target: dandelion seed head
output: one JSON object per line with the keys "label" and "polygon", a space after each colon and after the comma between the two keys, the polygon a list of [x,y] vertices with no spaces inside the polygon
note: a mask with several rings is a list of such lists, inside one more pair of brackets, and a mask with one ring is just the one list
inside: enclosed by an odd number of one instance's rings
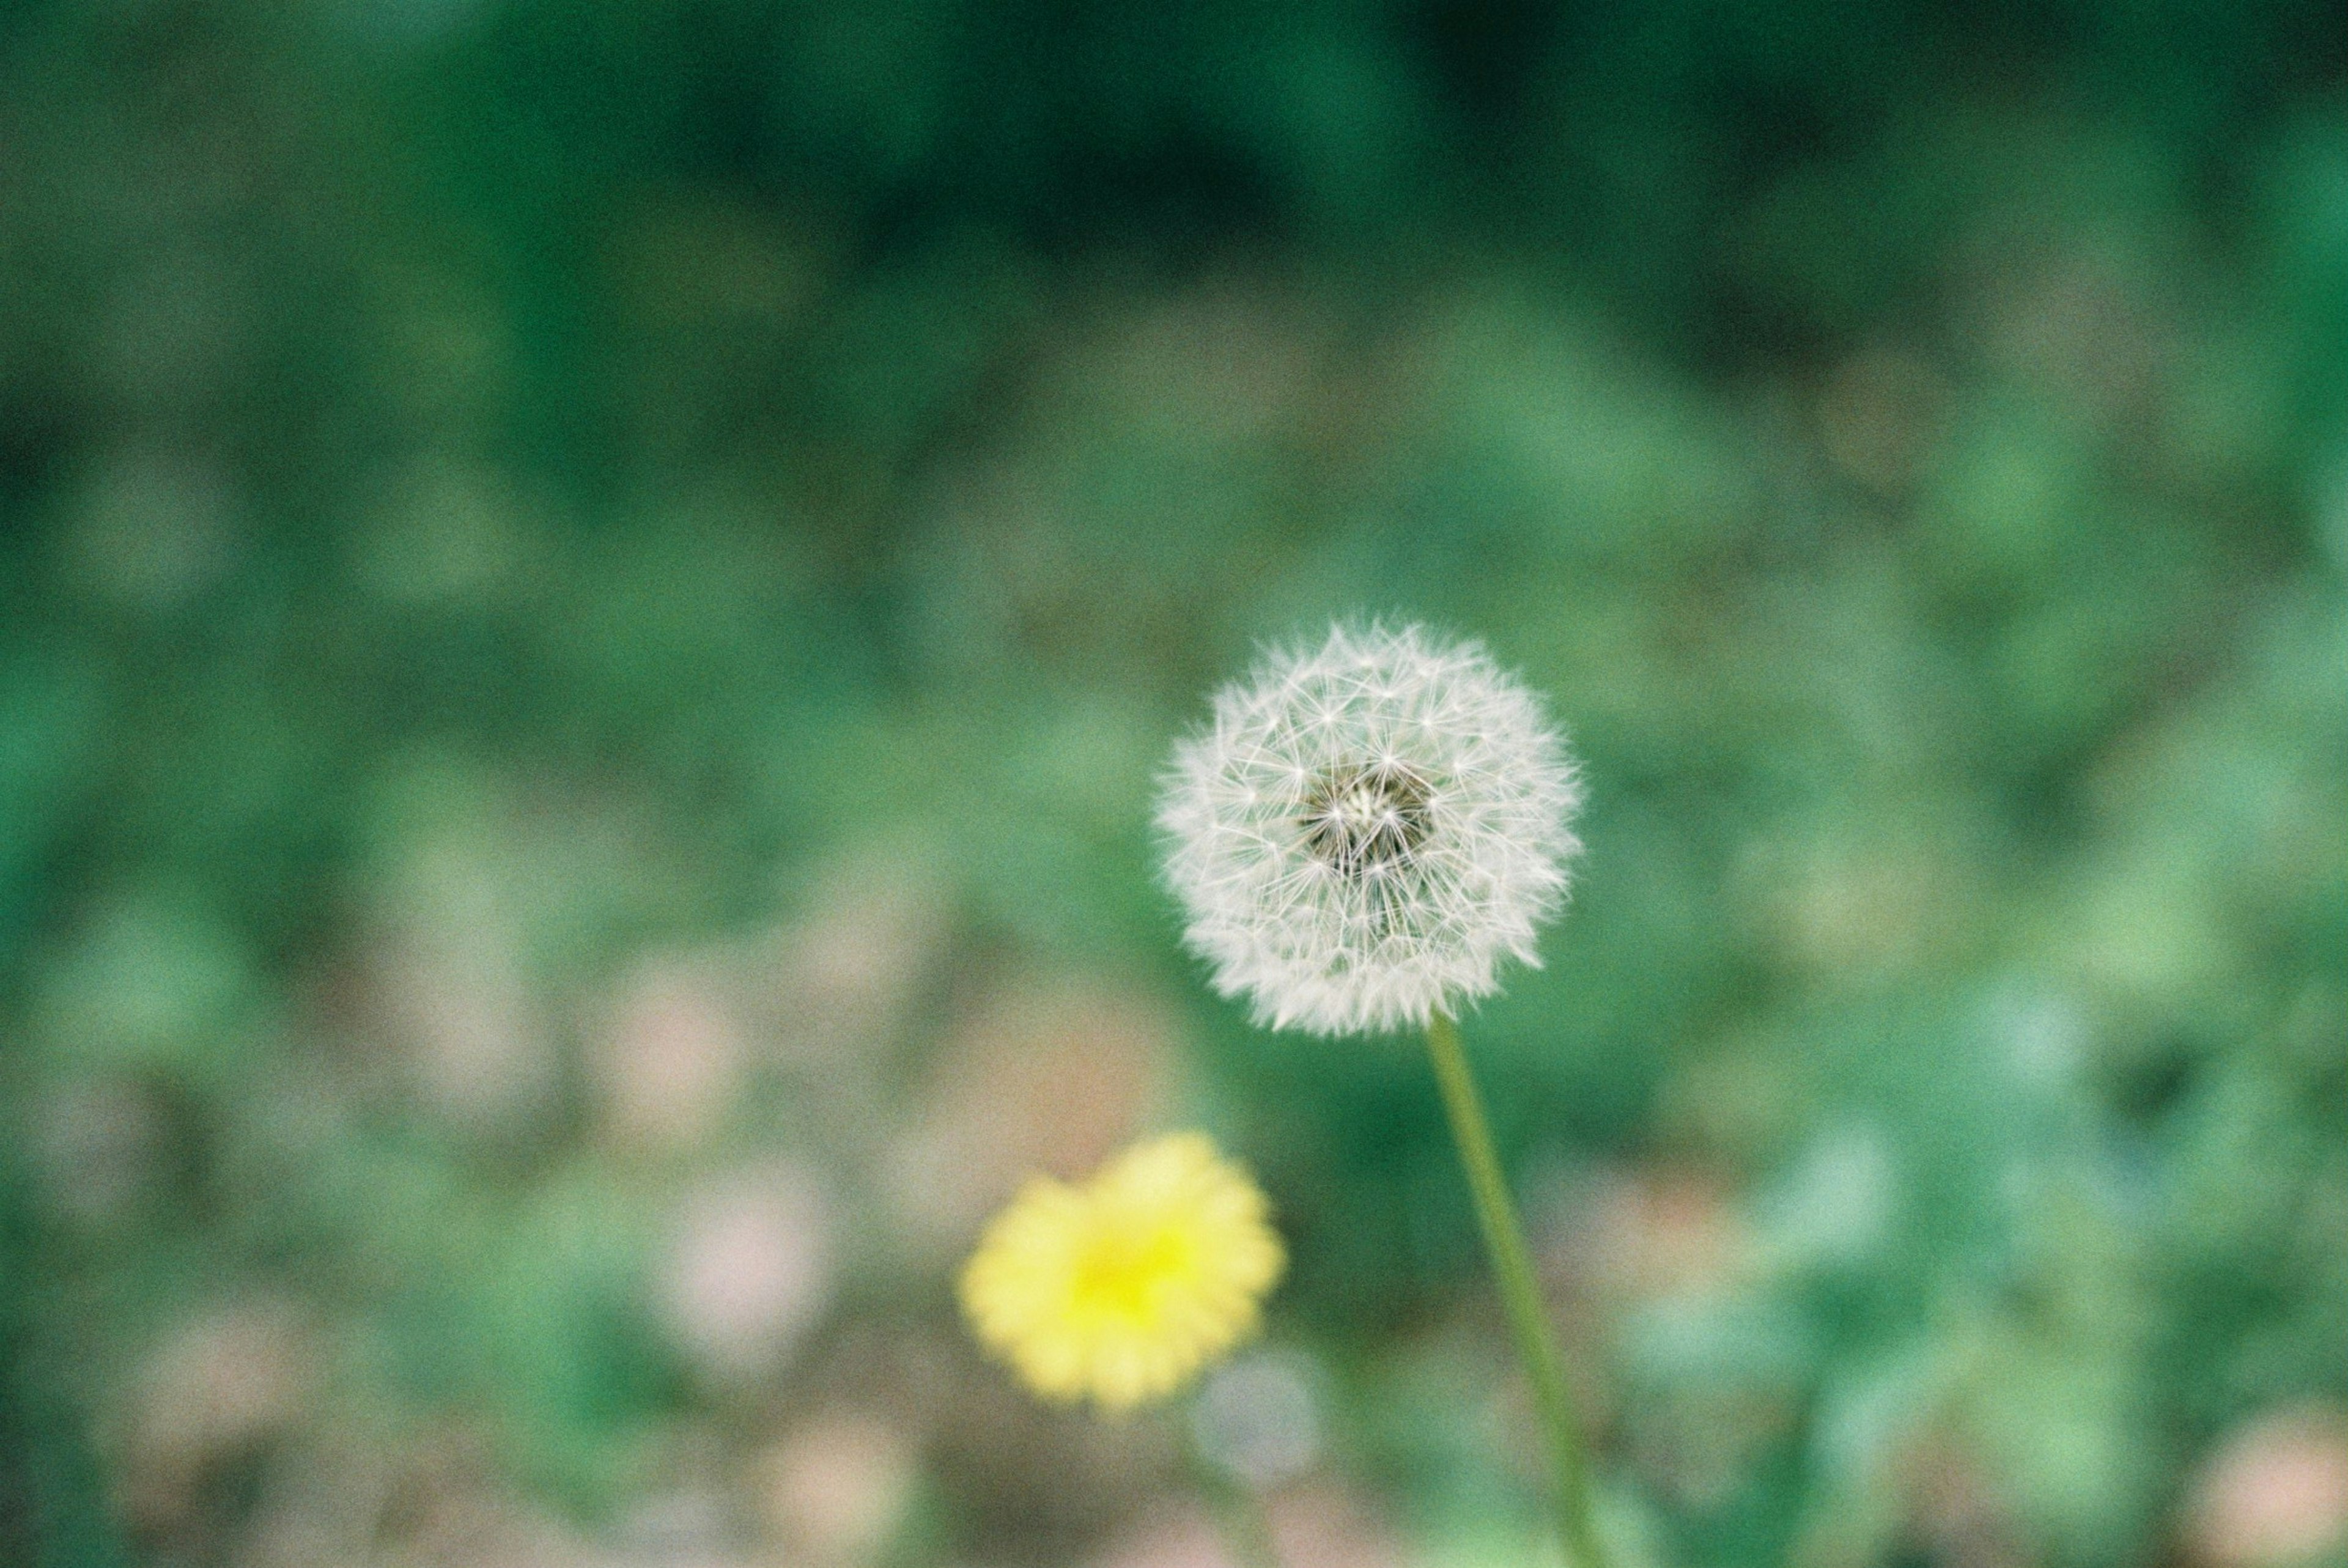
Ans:
{"label": "dandelion seed head", "polygon": [[1504,959],[1539,965],[1535,930],[1563,904],[1581,790],[1576,770],[1538,700],[1475,643],[1443,643],[1418,628],[1336,628],[1318,649],[1279,651],[1217,695],[1210,724],[1178,747],[1157,821],[1168,844],[1167,876],[1188,913],[1187,943],[1210,964],[1220,993],[1249,998],[1262,1022],[1328,1034],[1423,1026],[1433,1013],[1494,992]]}

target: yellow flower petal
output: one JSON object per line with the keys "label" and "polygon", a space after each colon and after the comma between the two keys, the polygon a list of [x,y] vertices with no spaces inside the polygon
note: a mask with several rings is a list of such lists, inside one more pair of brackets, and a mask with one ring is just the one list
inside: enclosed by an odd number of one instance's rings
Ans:
{"label": "yellow flower petal", "polygon": [[1285,1266],[1264,1195],[1242,1168],[1223,1159],[1201,1133],[1176,1133],[1135,1145],[1079,1186],[1045,1179],[1033,1180],[992,1223],[961,1276],[961,1303],[976,1337],[1041,1397],[1068,1402],[1088,1398],[1103,1409],[1122,1410],[1168,1395],[1257,1328],[1260,1305]]}

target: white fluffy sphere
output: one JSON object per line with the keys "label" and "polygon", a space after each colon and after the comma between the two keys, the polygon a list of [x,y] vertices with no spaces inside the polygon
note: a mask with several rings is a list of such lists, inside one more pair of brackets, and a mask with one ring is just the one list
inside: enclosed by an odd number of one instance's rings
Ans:
{"label": "white fluffy sphere", "polygon": [[1581,847],[1570,825],[1581,796],[1577,772],[1538,701],[1475,643],[1442,644],[1417,628],[1338,627],[1317,651],[1278,652],[1216,696],[1212,726],[1179,745],[1158,819],[1168,842],[1167,877],[1188,911],[1187,943],[1211,964],[1218,991],[1249,997],[1260,1020],[1274,1027],[1338,1034],[1425,1025],[1432,1013],[1495,991],[1503,958],[1538,966],[1534,929],[1562,905],[1570,857]]}

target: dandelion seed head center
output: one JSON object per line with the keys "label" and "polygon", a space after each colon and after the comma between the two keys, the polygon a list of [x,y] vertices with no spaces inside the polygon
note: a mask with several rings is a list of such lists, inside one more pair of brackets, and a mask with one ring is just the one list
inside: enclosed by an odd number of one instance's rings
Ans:
{"label": "dandelion seed head center", "polygon": [[1342,876],[1355,880],[1373,878],[1411,862],[1433,832],[1433,789],[1420,774],[1400,762],[1383,760],[1332,770],[1321,775],[1308,790],[1298,820],[1311,855]]}

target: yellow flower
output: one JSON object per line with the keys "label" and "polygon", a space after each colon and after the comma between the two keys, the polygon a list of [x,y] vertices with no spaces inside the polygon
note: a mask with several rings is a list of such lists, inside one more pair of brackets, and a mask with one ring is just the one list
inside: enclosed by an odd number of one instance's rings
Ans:
{"label": "yellow flower", "polygon": [[1256,1328],[1260,1304],[1285,1265],[1282,1244],[1269,1223],[1267,1200],[1243,1168],[1223,1159],[1202,1133],[1176,1133],[1135,1144],[1080,1185],[1035,1178],[991,1224],[961,1276],[961,1303],[977,1337],[1042,1398],[1071,1402],[1089,1396],[1103,1409],[1120,1410],[1166,1396]]}

